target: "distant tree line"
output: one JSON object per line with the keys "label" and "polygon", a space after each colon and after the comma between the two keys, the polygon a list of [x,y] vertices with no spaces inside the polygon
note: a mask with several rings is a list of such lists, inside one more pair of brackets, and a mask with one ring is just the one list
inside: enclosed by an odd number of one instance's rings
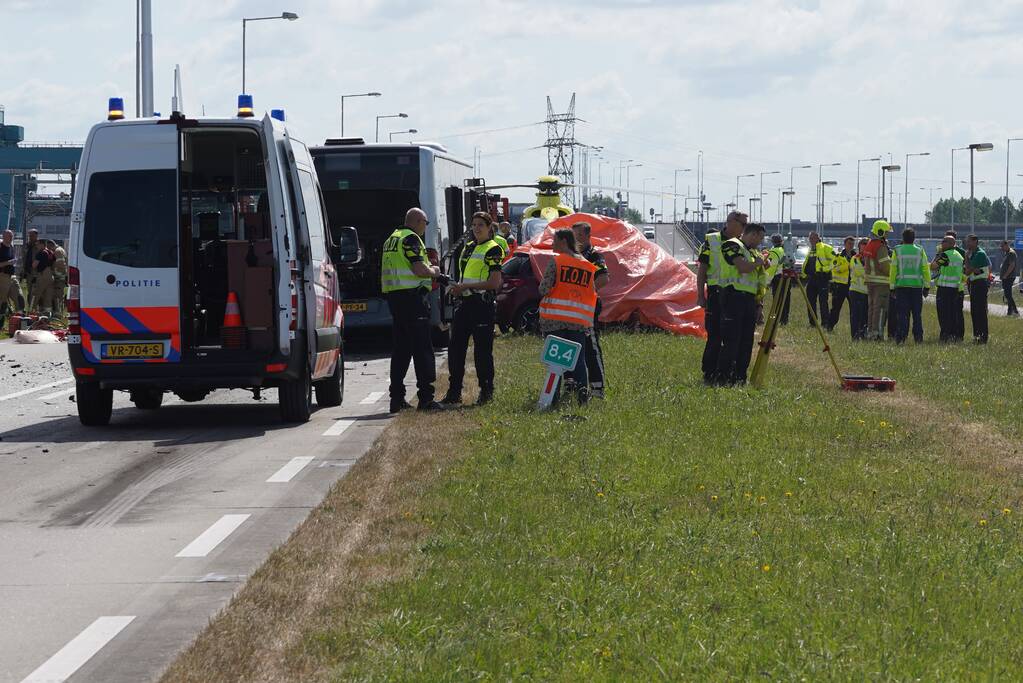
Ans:
{"label": "distant tree line", "polygon": [[[989,224],[1004,223],[1006,203],[1008,203],[1010,223],[1023,223],[1023,201],[1016,205],[1006,198],[1000,197],[994,200],[983,198],[974,198],[975,222]],[[932,210],[925,212],[927,222],[931,222],[940,223],[950,223],[952,219],[953,199],[947,198],[936,202]],[[954,215],[956,222],[962,222],[970,217],[970,198],[960,198],[954,202]]]}
{"label": "distant tree line", "polygon": [[[587,213],[615,216],[617,207],[616,201],[611,197],[603,195],[590,195],[585,198],[580,212]],[[639,211],[628,207],[624,212],[623,219],[632,224],[637,224],[645,222]]]}

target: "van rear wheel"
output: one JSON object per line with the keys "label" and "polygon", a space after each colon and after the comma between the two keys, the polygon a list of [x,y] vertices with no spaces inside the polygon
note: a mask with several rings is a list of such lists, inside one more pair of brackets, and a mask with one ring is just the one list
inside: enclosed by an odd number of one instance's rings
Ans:
{"label": "van rear wheel", "polygon": [[294,422],[303,423],[309,421],[312,411],[312,400],[313,386],[307,364],[304,360],[298,378],[299,379],[283,381],[278,390],[280,411],[282,419],[286,422]]}
{"label": "van rear wheel", "polygon": [[342,351],[339,355],[335,372],[328,378],[318,381],[314,385],[317,406],[322,407],[334,407],[339,406],[343,403],[344,385],[344,355]]}
{"label": "van rear wheel", "polygon": [[84,382],[78,381],[76,385],[76,404],[81,424],[88,426],[104,426],[109,424],[112,412],[113,391],[109,389],[102,389],[97,382]]}

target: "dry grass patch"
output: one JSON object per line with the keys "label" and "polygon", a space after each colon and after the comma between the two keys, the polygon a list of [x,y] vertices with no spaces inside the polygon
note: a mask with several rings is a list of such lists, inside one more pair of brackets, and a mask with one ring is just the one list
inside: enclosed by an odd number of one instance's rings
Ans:
{"label": "dry grass patch", "polygon": [[459,450],[451,446],[479,427],[470,411],[446,413],[442,420],[412,413],[402,414],[373,447],[332,490],[283,547],[276,550],[227,607],[163,676],[164,683],[227,681],[321,680],[325,674],[318,668],[323,649],[347,648],[344,643],[309,640],[304,634],[335,628],[369,598],[367,589],[410,575],[415,548],[428,532],[433,521],[422,516],[416,508],[422,494],[455,458]]}

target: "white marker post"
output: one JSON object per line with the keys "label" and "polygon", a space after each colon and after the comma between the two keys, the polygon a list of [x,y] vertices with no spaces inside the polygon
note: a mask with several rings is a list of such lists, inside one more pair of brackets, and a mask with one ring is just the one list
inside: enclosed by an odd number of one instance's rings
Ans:
{"label": "white marker post", "polygon": [[541,356],[541,360],[547,368],[548,374],[543,385],[538,403],[538,409],[543,412],[550,408],[560,383],[563,374],[574,370],[581,354],[582,344],[551,335],[547,335]]}

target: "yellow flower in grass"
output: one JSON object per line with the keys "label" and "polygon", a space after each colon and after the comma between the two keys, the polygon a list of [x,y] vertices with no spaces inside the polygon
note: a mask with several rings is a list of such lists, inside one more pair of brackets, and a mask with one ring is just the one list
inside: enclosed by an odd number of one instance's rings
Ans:
{"label": "yellow flower in grass", "polygon": [[1003,515],[1007,515],[1011,514],[1012,510],[1009,508],[1007,507],[1002,510]]}
{"label": "yellow flower in grass", "polygon": [[786,493],[785,491],[785,496],[791,498],[793,495],[793,493],[789,491],[787,491]]}
{"label": "yellow flower in grass", "polygon": [[744,495],[746,499],[750,499],[752,498],[752,494],[750,492],[746,492]]}
{"label": "yellow flower in grass", "polygon": [[771,569],[771,565],[769,564],[763,564],[761,568],[764,573],[769,572]]}
{"label": "yellow flower in grass", "polygon": [[985,519],[980,519],[979,521],[979,525],[983,527],[987,525],[988,521]]}
{"label": "yellow flower in grass", "polygon": [[700,491],[704,491],[705,490],[705,486],[701,484],[701,485],[698,486],[698,490]]}
{"label": "yellow flower in grass", "polygon": [[601,499],[605,498],[605,494],[603,492],[599,491],[596,493],[596,497]]}
{"label": "yellow flower in grass", "polygon": [[716,502],[718,500],[718,496],[716,495],[712,495],[710,499],[711,499],[712,502]]}
{"label": "yellow flower in grass", "polygon": [[758,499],[759,502],[761,503],[765,503],[766,501],[766,497],[761,495]]}
{"label": "yellow flower in grass", "polygon": [[965,400],[964,402],[964,406],[969,407],[971,404],[972,403],[968,400]]}
{"label": "yellow flower in grass", "polygon": [[880,421],[880,426],[883,428],[888,426],[888,423],[885,421]]}

